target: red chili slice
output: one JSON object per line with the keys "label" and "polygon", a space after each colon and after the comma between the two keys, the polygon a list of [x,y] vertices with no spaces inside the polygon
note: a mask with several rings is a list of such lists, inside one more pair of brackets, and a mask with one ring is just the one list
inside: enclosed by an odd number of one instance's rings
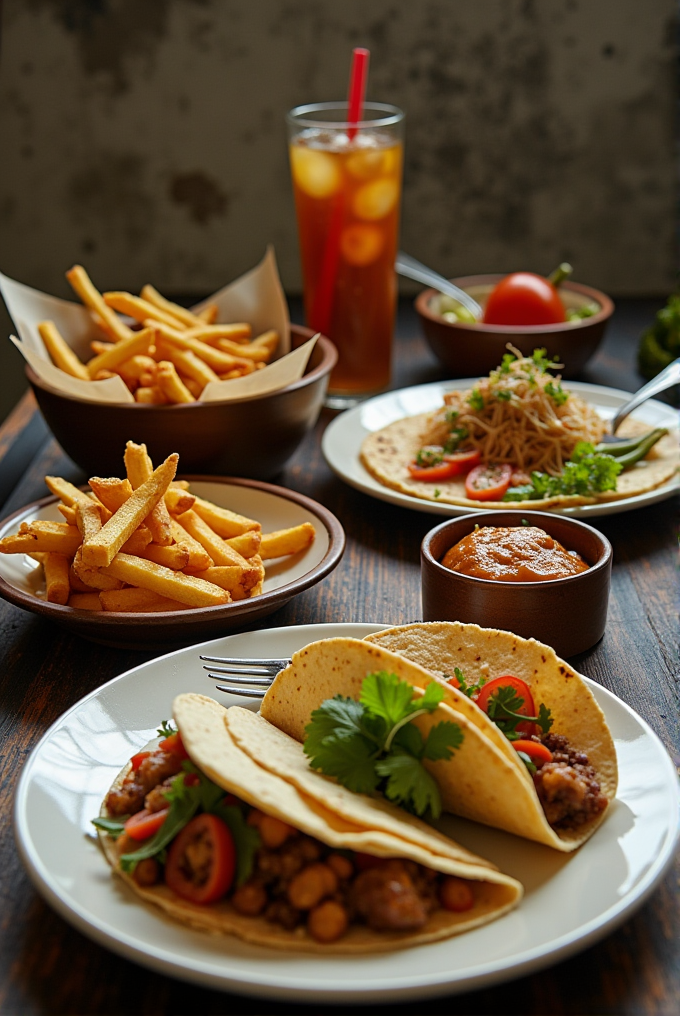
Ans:
{"label": "red chili slice", "polygon": [[225,823],[216,816],[204,813],[193,818],[180,832],[170,846],[165,871],[165,881],[169,888],[182,898],[198,904],[209,904],[221,898],[230,888],[234,878],[236,863],[236,853],[232,835]]}
{"label": "red chili slice", "polygon": [[145,840],[154,835],[161,827],[165,821],[169,812],[169,807],[155,812],[150,812],[144,809],[131,816],[125,823],[124,830],[133,840]]}
{"label": "red chili slice", "polygon": [[549,749],[541,743],[535,741],[522,739],[511,742],[516,751],[524,753],[536,764],[541,765],[547,762],[551,762],[553,757]]}
{"label": "red chili slice", "polygon": [[[536,716],[534,701],[529,687],[523,680],[512,675],[504,675],[487,682],[482,688],[475,700],[477,704],[483,711],[488,713],[488,707],[489,699],[501,688],[508,687],[512,688],[516,695],[523,700],[522,705],[514,711],[522,715]],[[529,735],[535,734],[537,724],[526,722],[519,722],[516,728],[517,732]]]}
{"label": "red chili slice", "polygon": [[470,500],[487,501],[500,501],[510,486],[513,469],[508,463],[502,464],[481,464],[476,467],[468,474],[465,484],[466,495]]}

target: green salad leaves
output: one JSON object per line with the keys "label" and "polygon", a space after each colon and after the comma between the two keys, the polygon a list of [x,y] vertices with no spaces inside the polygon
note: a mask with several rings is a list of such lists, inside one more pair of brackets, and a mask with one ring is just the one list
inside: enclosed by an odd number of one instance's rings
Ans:
{"label": "green salad leaves", "polygon": [[431,727],[425,738],[413,721],[416,717],[434,712],[444,696],[444,688],[432,681],[421,697],[416,697],[414,689],[394,674],[382,671],[368,674],[363,682],[359,702],[339,696],[326,701],[312,713],[310,724],[306,728],[305,753],[310,759],[311,767],[333,777],[350,790],[370,794],[380,790],[391,801],[420,816],[428,814],[435,818],[440,816],[442,808],[439,787],[423,764],[424,760],[448,760],[463,741],[463,732],[458,724],[444,720]]}
{"label": "green salad leaves", "polygon": [[580,441],[576,446],[569,461],[565,463],[562,474],[555,476],[536,471],[532,472],[530,483],[510,488],[503,497],[503,501],[514,502],[546,498],[559,494],[588,496],[609,490],[616,490],[618,475],[625,466],[616,458],[609,454],[597,452],[592,444]]}

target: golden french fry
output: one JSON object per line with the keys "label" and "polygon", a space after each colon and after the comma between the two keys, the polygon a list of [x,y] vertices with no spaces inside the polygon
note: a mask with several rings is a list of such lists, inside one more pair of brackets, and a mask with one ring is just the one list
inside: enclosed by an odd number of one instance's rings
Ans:
{"label": "golden french fry", "polygon": [[113,512],[117,511],[129,498],[133,491],[129,479],[91,477],[89,481],[90,488],[106,508]]}
{"label": "golden french fry", "polygon": [[190,328],[186,334],[191,338],[197,339],[207,344],[212,345],[219,340],[224,338],[233,340],[238,342],[239,339],[248,341],[253,333],[249,324],[239,322],[237,323],[208,325],[204,324]]}
{"label": "golden french fry", "polygon": [[49,475],[45,477],[45,484],[52,493],[69,506],[73,506],[80,501],[86,502],[91,500],[86,493],[68,481],[62,478]]}
{"label": "golden french fry", "polygon": [[46,591],[46,600],[50,602],[66,605],[70,594],[69,571],[69,559],[64,555],[56,553],[46,553],[41,557],[45,575]]}
{"label": "golden french fry", "polygon": [[135,393],[135,398],[137,402],[147,404],[154,404],[158,405],[167,404],[167,400],[164,394],[158,386],[140,386]]}
{"label": "golden french fry", "polygon": [[[177,319],[183,325],[187,327],[200,326],[205,323],[205,319],[196,315],[189,310],[177,304],[166,299],[152,286],[147,284],[142,288],[140,296],[144,300]],[[218,308],[213,304],[208,307],[215,307],[215,314]]]}
{"label": "golden french fry", "polygon": [[217,347],[225,352],[256,361],[265,362],[269,360],[271,354],[268,348],[262,345],[256,346],[252,344],[239,344],[227,338],[219,338],[216,343]]}
{"label": "golden french fry", "polygon": [[156,351],[159,359],[172,361],[178,371],[199,383],[202,387],[211,381],[219,380],[218,376],[209,365],[192,351],[178,348],[168,342],[164,342],[161,336],[156,344]]}
{"label": "golden french fry", "polygon": [[[137,444],[128,440],[124,454],[124,461],[128,477],[133,488],[136,489],[149,479],[153,472],[153,465],[145,444]],[[162,546],[169,546],[173,541],[170,516],[164,500],[162,498],[147,518],[146,523],[152,534],[154,542]]]}
{"label": "golden french fry", "polygon": [[89,593],[85,592],[72,592],[69,597],[67,605],[76,609],[91,610],[101,610],[101,603],[98,593],[94,592]]}
{"label": "golden french fry", "polygon": [[156,329],[163,339],[178,348],[191,351],[208,364],[215,372],[226,371],[250,363],[246,359],[232,356],[219,350],[196,338],[190,336],[186,333],[171,328],[160,323],[156,323]]}
{"label": "golden french fry", "polygon": [[91,379],[97,381],[106,380],[118,376],[114,371],[103,369],[99,369],[96,373]]}
{"label": "golden french fry", "polygon": [[90,377],[94,377],[99,370],[116,370],[120,365],[125,363],[135,356],[140,355],[146,355],[155,338],[155,331],[153,327],[146,327],[138,332],[131,332],[128,338],[123,339],[111,348],[89,360],[86,366]]}
{"label": "golden french fry", "polygon": [[113,337],[116,342],[130,338],[133,334],[132,330],[120,319],[112,309],[107,306],[98,290],[94,286],[84,268],[80,265],[76,265],[66,272],[66,277],[75,291],[88,308],[94,312],[100,325]]}
{"label": "golden french fry", "polygon": [[57,505],[57,509],[69,525],[77,525],[75,509],[62,503]]}
{"label": "golden french fry", "polygon": [[171,569],[181,571],[187,567],[191,556],[188,547],[182,543],[177,543],[171,546],[158,546],[154,543],[147,546],[140,556]]}
{"label": "golden french fry", "polygon": [[175,486],[174,482],[166,492],[164,500],[169,512],[176,514],[180,514],[185,511],[189,510],[194,506],[196,499],[195,495],[187,492],[187,491]]}
{"label": "golden french fry", "polygon": [[184,529],[201,544],[213,560],[215,565],[236,565],[241,567],[245,573],[250,570],[250,564],[245,558],[226,543],[193,509],[178,517],[179,524]]}
{"label": "golden french fry", "polygon": [[174,365],[171,361],[164,360],[159,362],[156,377],[157,384],[169,402],[176,403],[185,403],[194,402],[195,398],[181,380]]}
{"label": "golden french fry", "polygon": [[273,354],[277,347],[279,342],[279,333],[274,330],[269,330],[251,340],[250,347],[256,347],[261,346],[268,349],[270,354]]}
{"label": "golden french fry", "polygon": [[233,601],[237,601],[245,599],[250,597],[250,591],[246,591],[244,587],[239,583],[230,590],[230,594]]}
{"label": "golden french fry", "polygon": [[181,544],[186,547],[189,551],[190,556],[188,564],[185,566],[186,570],[195,571],[200,571],[213,566],[214,562],[208,553],[198,541],[192,536],[173,518],[171,522],[171,529],[175,542]]}
{"label": "golden french fry", "polygon": [[85,502],[79,501],[76,505],[75,509],[77,526],[83,537],[84,541],[96,535],[102,527],[102,518],[98,507],[94,501]]}
{"label": "golden french fry", "polygon": [[139,524],[146,518],[164,494],[175,474],[179,456],[174,452],[154,472],[151,478],[141,485],[115,513],[96,535],[83,545],[83,560],[86,564],[98,567],[107,567],[122,546],[130,537]]}
{"label": "golden french fry", "polygon": [[174,479],[171,484],[171,488],[176,488],[181,490],[188,491],[190,485],[188,481],[184,480],[180,480]]}
{"label": "golden french fry", "polygon": [[83,548],[79,547],[72,561],[74,572],[83,583],[96,590],[103,590],[120,589],[122,585],[122,581],[105,574],[96,567],[88,566],[83,560],[82,556]]}
{"label": "golden french fry", "polygon": [[297,553],[307,548],[313,541],[315,537],[315,530],[312,523],[306,522],[298,526],[270,533],[263,533],[259,552],[261,556],[265,560]]}
{"label": "golden french fry", "polygon": [[224,590],[208,582],[180,572],[176,572],[148,560],[119,553],[105,569],[106,573],[127,583],[152,590],[170,598],[197,607],[220,605],[229,602],[229,594]]}
{"label": "golden french fry", "polygon": [[86,367],[75,354],[52,321],[45,321],[38,324],[38,330],[50,357],[55,365],[69,375],[84,380],[90,380],[90,375]]}
{"label": "golden french fry", "polygon": [[180,379],[194,397],[195,401],[199,399],[204,387],[201,383],[192,378],[180,374]]}
{"label": "golden french fry", "polygon": [[226,542],[246,559],[249,559],[259,552],[262,536],[260,530],[251,530],[238,536],[227,539]]}
{"label": "golden french fry", "polygon": [[146,547],[151,543],[153,538],[150,530],[147,525],[141,525],[135,531],[129,539],[125,542],[121,548],[121,552],[137,556],[141,556]]}
{"label": "golden french fry", "polygon": [[90,586],[81,579],[74,570],[72,561],[69,567],[69,582],[71,590],[75,592],[81,592],[85,593],[98,592],[97,590]]}
{"label": "golden french fry", "polygon": [[122,589],[102,592],[100,597],[102,608],[107,611],[120,612],[131,612],[180,609],[189,609],[188,605],[162,596],[149,589],[144,589],[136,587],[127,587]]}
{"label": "golden french fry", "polygon": [[217,304],[213,303],[209,303],[200,310],[196,312],[196,316],[200,319],[200,321],[206,324],[213,324],[217,319],[219,311]]}
{"label": "golden french fry", "polygon": [[216,505],[199,497],[195,497],[194,511],[220,536],[226,539],[240,535],[245,532],[252,530],[261,530],[261,525],[258,521],[248,518]]}
{"label": "golden french fry", "polygon": [[229,565],[225,566],[213,566],[203,570],[195,571],[191,571],[192,575],[219,586],[224,589],[231,592],[235,587],[239,585],[243,573],[241,567],[234,565]]}
{"label": "golden french fry", "polygon": [[151,356],[143,354],[137,354],[122,362],[115,368],[128,386],[138,383],[143,375],[150,372],[155,372],[156,365],[155,361]]}
{"label": "golden french fry", "polygon": [[107,342],[100,340],[92,340],[90,343],[90,347],[93,353],[97,355],[109,351],[114,348],[115,343]]}
{"label": "golden french fry", "polygon": [[174,328],[185,329],[185,324],[178,317],[141,298],[126,292],[115,291],[117,292],[104,292],[103,298],[106,305],[141,322],[148,319],[157,320]]}
{"label": "golden french fry", "polygon": [[29,524],[23,523],[18,533],[6,537],[0,541],[0,553],[12,554],[17,553],[52,552],[62,554],[69,558],[73,556],[82,542],[82,537],[77,527],[62,523],[46,521],[36,521]]}

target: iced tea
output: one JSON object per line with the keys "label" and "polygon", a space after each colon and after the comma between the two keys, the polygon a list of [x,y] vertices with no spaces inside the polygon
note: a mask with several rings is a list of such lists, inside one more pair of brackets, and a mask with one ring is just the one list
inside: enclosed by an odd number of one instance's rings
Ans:
{"label": "iced tea", "polygon": [[363,121],[352,138],[345,124],[303,127],[291,136],[290,155],[300,238],[307,325],[329,336],[337,347],[340,359],[330,378],[329,394],[341,397],[364,396],[385,388],[389,382],[396,293],[394,265],[397,244],[402,171],[402,144],[399,130],[379,122]]}

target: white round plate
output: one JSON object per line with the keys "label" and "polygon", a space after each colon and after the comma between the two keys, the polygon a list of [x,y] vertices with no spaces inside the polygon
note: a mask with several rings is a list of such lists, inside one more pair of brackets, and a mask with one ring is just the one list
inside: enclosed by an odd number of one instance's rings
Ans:
{"label": "white round plate", "polygon": [[[449,391],[474,387],[477,379],[460,379],[406,388],[379,395],[340,415],[328,426],[323,437],[322,450],[328,464],[338,476],[352,486],[382,501],[424,512],[451,517],[469,514],[476,509],[426,500],[402,493],[382,485],[365,468],[359,458],[362,443],[369,434],[405,417],[434,411],[442,405],[444,394]],[[671,497],[680,490],[680,476],[676,476],[672,480],[648,492],[617,501],[552,510],[556,513],[585,518],[618,513],[653,504]],[[570,381],[565,386],[593,405],[603,418],[610,419],[631,397],[630,393],[608,387]],[[662,426],[672,430],[678,430],[678,413],[667,405],[655,400],[649,400],[635,411],[634,417],[653,427]]]}
{"label": "white round plate", "polygon": [[[588,682],[606,715],[616,743],[620,773],[619,793],[604,824],[577,853],[569,855],[467,821],[446,817],[441,828],[524,883],[526,895],[517,910],[484,927],[440,943],[378,955],[337,957],[288,953],[256,947],[231,937],[211,936],[173,922],[152,906],[143,903],[109,870],[89,824],[124,761],[153,737],[160,721],[170,716],[173,696],[187,690],[211,694],[211,683],[202,669],[199,654],[285,657],[312,641],[337,635],[362,637],[385,626],[365,624],[330,624],[279,628],[239,634],[175,652],[127,672],[82,699],[50,728],[25,763],[16,796],[16,835],[22,858],[39,892],[68,921],[97,942],[130,959],[164,973],[215,988],[283,1000],[366,1002],[400,1001],[469,990],[530,973],[577,952],[603,936],[640,905],[664,875],[676,842],[679,796],[676,776],[664,747],[646,723],[616,697],[593,682]],[[237,702],[215,692],[226,705]]]}

